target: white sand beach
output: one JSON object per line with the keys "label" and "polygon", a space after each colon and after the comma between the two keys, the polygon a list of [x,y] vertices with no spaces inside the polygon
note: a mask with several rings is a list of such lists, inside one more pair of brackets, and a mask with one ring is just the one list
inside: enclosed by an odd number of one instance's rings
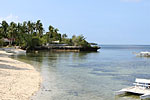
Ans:
{"label": "white sand beach", "polygon": [[37,72],[34,68],[34,67],[29,64],[12,59],[7,56],[12,54],[10,53],[6,53],[6,52],[1,50],[0,53],[0,100],[29,100],[32,95],[33,95],[39,90],[42,79],[39,72]]}

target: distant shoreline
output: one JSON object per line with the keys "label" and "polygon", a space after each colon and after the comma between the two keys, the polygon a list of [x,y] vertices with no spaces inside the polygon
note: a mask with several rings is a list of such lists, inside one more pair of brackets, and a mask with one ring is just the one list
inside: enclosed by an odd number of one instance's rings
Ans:
{"label": "distant shoreline", "polygon": [[0,50],[0,81],[1,85],[0,86],[0,98],[1,100],[6,99],[25,100],[29,100],[32,95],[33,95],[39,90],[42,79],[39,72],[36,71],[34,67],[26,63],[16,60],[9,58],[9,55],[11,55],[14,53],[7,53],[6,51],[2,50]]}

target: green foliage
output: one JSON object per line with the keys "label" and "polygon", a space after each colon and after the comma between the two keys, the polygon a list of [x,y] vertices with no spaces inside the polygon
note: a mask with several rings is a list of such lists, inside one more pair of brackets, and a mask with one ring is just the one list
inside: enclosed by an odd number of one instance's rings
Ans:
{"label": "green foliage", "polygon": [[0,47],[2,47],[4,43],[2,38],[1,40],[0,38]]}
{"label": "green foliage", "polygon": [[60,31],[58,29],[53,27],[53,26],[50,25],[49,28],[49,32],[46,33],[48,37],[47,39],[48,43],[52,43],[52,41],[61,41],[61,34],[57,32]]}
{"label": "green foliage", "polygon": [[62,39],[61,43],[63,44],[67,44],[71,46],[73,45],[72,40],[73,39],[65,38],[63,39]]}
{"label": "green foliage", "polygon": [[90,47],[90,45],[85,39],[83,35],[76,36],[74,35],[73,34],[72,39],[73,45],[76,46],[89,47]]}
{"label": "green foliage", "polygon": [[2,31],[1,27],[0,29],[0,39],[2,39],[4,37]]}
{"label": "green foliage", "polygon": [[[91,45],[85,40],[85,39],[83,35],[76,36],[72,36],[72,38],[68,38],[67,34],[60,35],[62,34],[58,32],[60,31],[59,30],[50,25],[48,29],[50,30],[44,34],[43,35],[44,31],[43,25],[40,20],[37,20],[37,22],[27,21],[22,22],[24,23],[19,23],[11,22],[9,25],[6,21],[2,21],[2,23],[0,23],[0,39],[5,38],[9,39],[10,40],[9,45],[17,45],[22,47],[23,48],[28,48],[33,49],[37,46],[46,45],[48,43],[53,43],[55,41],[60,41],[58,42],[62,43],[75,46],[80,46],[87,47]],[[3,41],[0,41],[0,45],[4,44],[3,43]]]}
{"label": "green foliage", "polygon": [[39,37],[35,36],[34,38],[33,36],[30,44],[30,46],[34,48],[34,47],[42,45],[41,44],[41,42]]}
{"label": "green foliage", "polygon": [[62,39],[64,39],[68,37],[67,34],[63,34],[62,37]]}
{"label": "green foliage", "polygon": [[8,35],[7,30],[8,32],[8,26],[9,26],[7,22],[6,21],[2,21],[0,28],[0,33],[5,39]]}
{"label": "green foliage", "polygon": [[43,38],[40,38],[41,44],[46,45],[47,42],[48,44],[47,37],[48,37],[47,34],[45,34],[41,37]]}
{"label": "green foliage", "polygon": [[99,48],[99,46],[95,46],[97,45],[91,47],[95,48]]}
{"label": "green foliage", "polygon": [[13,22],[11,22],[9,28],[8,26],[8,31],[9,35],[8,33],[8,38],[11,39],[10,44],[12,45],[13,40],[16,38],[17,34],[17,24]]}

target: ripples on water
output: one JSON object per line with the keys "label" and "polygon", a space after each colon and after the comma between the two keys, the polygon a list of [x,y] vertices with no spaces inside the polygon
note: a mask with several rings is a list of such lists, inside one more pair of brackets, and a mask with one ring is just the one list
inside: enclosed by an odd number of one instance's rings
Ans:
{"label": "ripples on water", "polygon": [[150,78],[150,58],[145,58],[137,57],[132,53],[135,52],[146,51],[150,51],[150,46],[126,45],[127,46],[117,45],[118,46],[112,45],[102,45],[101,51],[100,49],[99,52],[79,52],[81,53],[73,52],[40,52],[37,54],[32,53],[25,55],[19,55],[15,57],[15,58],[31,64],[35,66],[36,69],[40,72],[43,77],[43,82],[40,90],[37,94],[37,95],[31,98],[34,100],[139,100],[139,96],[131,95],[129,95],[121,97],[116,97],[114,96],[114,92],[121,89],[126,87],[131,86],[135,79],[136,78]]}

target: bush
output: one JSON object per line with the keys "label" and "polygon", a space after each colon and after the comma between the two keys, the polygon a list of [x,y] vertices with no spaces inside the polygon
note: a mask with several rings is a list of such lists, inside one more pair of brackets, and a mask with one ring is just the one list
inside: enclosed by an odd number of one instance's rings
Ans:
{"label": "bush", "polygon": [[39,37],[33,37],[31,43],[31,47],[35,48],[36,46],[40,46],[41,45],[41,41],[40,41]]}
{"label": "bush", "polygon": [[72,36],[72,41],[74,46],[79,46],[86,47],[90,47],[90,45],[85,39],[83,35],[75,36],[76,35]]}
{"label": "bush", "polygon": [[4,43],[3,39],[0,39],[0,47],[2,47]]}

